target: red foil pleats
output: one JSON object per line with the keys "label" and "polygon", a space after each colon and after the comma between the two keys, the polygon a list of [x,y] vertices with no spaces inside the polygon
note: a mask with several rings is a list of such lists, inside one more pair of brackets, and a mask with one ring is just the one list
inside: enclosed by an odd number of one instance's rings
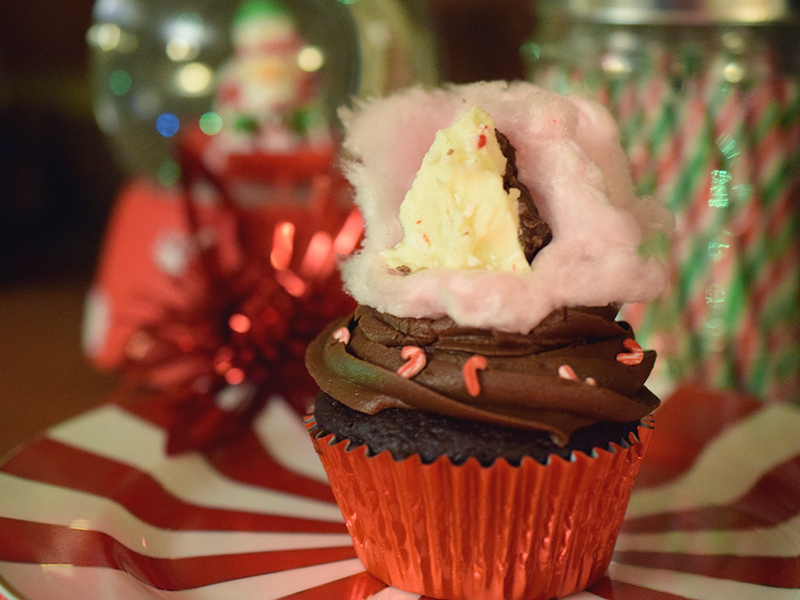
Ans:
{"label": "red foil pleats", "polygon": [[649,420],[625,448],[612,443],[610,451],[597,449],[593,458],[577,451],[570,462],[554,456],[546,467],[527,457],[516,467],[501,459],[486,468],[473,458],[458,467],[445,457],[424,465],[418,455],[397,461],[387,451],[370,457],[364,445],[348,451],[346,441],[334,443],[333,436],[312,437],[359,556],[369,573],[395,587],[414,593],[451,600],[545,600],[582,591],[602,577],[609,565],[637,472],[652,431]]}

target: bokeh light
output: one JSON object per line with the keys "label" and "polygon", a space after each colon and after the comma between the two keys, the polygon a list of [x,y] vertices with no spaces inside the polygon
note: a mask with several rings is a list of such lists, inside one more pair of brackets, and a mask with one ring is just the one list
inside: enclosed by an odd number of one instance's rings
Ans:
{"label": "bokeh light", "polygon": [[203,19],[200,15],[194,12],[184,12],[173,18],[166,20],[162,26],[162,35],[166,40],[165,51],[168,57],[174,61],[192,60],[197,57],[203,45],[208,43],[210,32]]}
{"label": "bokeh light", "polygon": [[181,175],[181,170],[179,164],[173,160],[165,160],[160,166],[157,172],[156,177],[157,179],[162,185],[169,186],[176,184],[179,180]]}
{"label": "bokeh light", "polygon": [[163,137],[172,137],[177,133],[180,127],[180,121],[177,116],[171,113],[161,113],[156,120],[156,129]]}
{"label": "bokeh light", "polygon": [[87,37],[89,42],[102,50],[107,52],[112,51],[118,48],[120,43],[122,34],[120,28],[114,24],[104,24],[95,26],[90,29]]}
{"label": "bokeh light", "polygon": [[132,85],[132,79],[129,73],[119,68],[118,70],[114,71],[109,78],[109,87],[115,95],[120,96],[126,94],[130,89]]}
{"label": "bokeh light", "polygon": [[223,121],[219,114],[212,112],[207,112],[200,117],[199,122],[200,129],[207,135],[214,135],[220,132],[223,126]]}
{"label": "bokeh light", "polygon": [[175,62],[187,61],[196,58],[199,53],[200,49],[198,45],[194,44],[183,38],[173,38],[167,42],[165,50],[168,57]]}
{"label": "bokeh light", "polygon": [[321,49],[313,46],[306,46],[298,53],[297,62],[301,69],[307,72],[316,72],[325,64],[325,56]]}
{"label": "bokeh light", "polygon": [[196,96],[207,95],[212,88],[213,78],[213,71],[206,65],[199,62],[192,62],[178,69],[175,75],[175,83],[178,94],[189,96]]}

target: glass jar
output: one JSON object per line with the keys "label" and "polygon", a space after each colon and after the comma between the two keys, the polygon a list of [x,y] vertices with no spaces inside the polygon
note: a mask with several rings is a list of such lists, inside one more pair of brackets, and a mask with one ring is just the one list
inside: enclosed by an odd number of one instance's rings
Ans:
{"label": "glass jar", "polygon": [[667,369],[660,372],[666,382],[691,382],[750,393],[768,401],[800,401],[800,23],[788,3],[741,0],[636,2],[617,0],[575,0],[541,4],[540,28],[523,50],[528,59],[530,80],[558,92],[586,94],[602,102],[620,122],[621,142],[631,158],[633,177],[641,196],[657,195],[677,217],[676,233],[669,248],[663,251],[671,276],[671,287],[662,298],[648,307],[630,306],[625,316],[638,328],[637,334],[658,350]]}

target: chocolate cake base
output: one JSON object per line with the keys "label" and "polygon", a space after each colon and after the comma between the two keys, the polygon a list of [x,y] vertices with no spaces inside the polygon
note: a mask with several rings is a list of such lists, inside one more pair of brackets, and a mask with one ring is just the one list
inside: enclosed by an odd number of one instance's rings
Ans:
{"label": "chocolate cake base", "polygon": [[641,420],[623,423],[598,423],[575,431],[567,445],[562,447],[555,443],[547,432],[525,430],[504,426],[452,418],[425,411],[390,408],[373,415],[364,414],[350,408],[323,392],[318,392],[315,402],[314,416],[318,428],[327,434],[334,434],[338,440],[349,440],[352,447],[366,445],[374,455],[388,449],[396,461],[418,453],[426,464],[432,462],[444,454],[455,464],[460,464],[474,456],[483,466],[488,466],[501,457],[513,465],[518,465],[524,456],[528,456],[545,465],[552,454],[568,460],[572,452],[576,451],[591,455],[594,448],[607,449],[612,442],[627,447],[630,434],[643,424]]}

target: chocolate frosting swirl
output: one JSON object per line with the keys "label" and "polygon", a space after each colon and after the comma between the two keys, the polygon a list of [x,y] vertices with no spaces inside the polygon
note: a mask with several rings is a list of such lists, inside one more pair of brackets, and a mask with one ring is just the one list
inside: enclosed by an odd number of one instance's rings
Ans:
{"label": "chocolate frosting swirl", "polygon": [[[630,422],[644,417],[657,407],[660,401],[643,385],[655,362],[655,351],[646,351],[640,363],[626,366],[615,357],[629,352],[622,343],[634,335],[627,323],[614,321],[617,307],[558,309],[546,318],[527,335],[458,326],[451,318],[427,319],[397,318],[360,305],[351,316],[331,324],[309,347],[305,363],[321,390],[353,409],[370,415],[389,407],[424,410],[455,417],[548,432],[561,444],[567,443],[573,431],[596,422]],[[400,353],[404,346],[417,346],[425,352],[426,366],[410,380],[396,373],[405,362]],[[480,392],[471,396],[463,374],[464,363],[475,354],[486,358],[487,367],[478,373]],[[563,379],[558,372],[566,364],[577,374],[577,380]],[[337,341],[332,333],[345,326],[350,334],[347,343]]]}

